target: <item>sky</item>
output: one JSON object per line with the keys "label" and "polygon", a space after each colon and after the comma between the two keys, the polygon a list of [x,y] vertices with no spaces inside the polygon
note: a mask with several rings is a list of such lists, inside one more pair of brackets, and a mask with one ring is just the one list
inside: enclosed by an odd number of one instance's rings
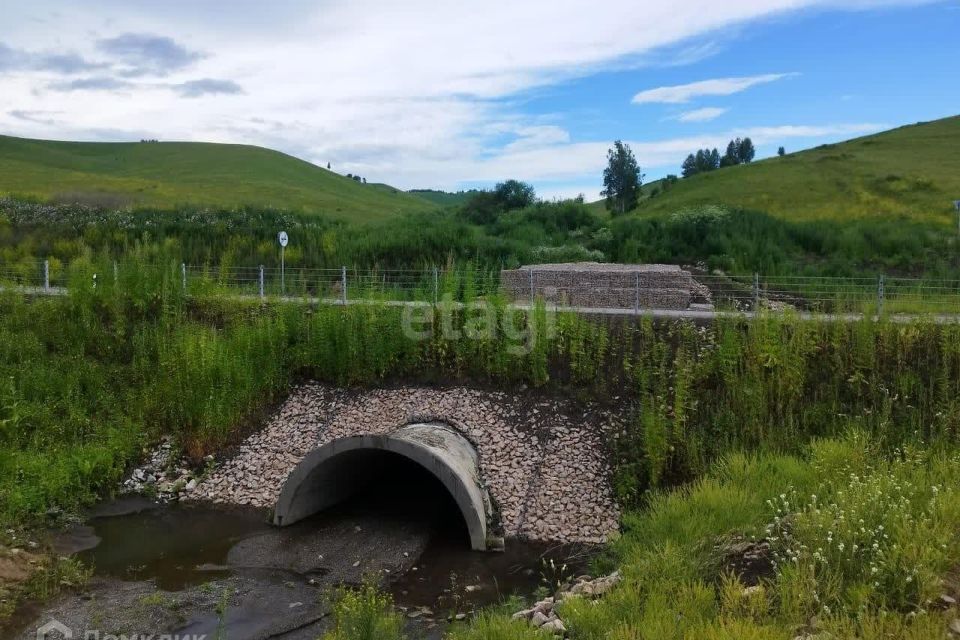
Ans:
{"label": "sky", "polygon": [[687,0],[683,2],[534,0],[338,0],[204,1],[87,0],[82,3],[59,0],[0,0],[0,133],[36,138],[105,141],[152,139],[248,143],[277,149],[323,166],[401,188],[467,189],[488,187],[509,177],[532,183],[542,198],[599,197],[607,150],[616,138],[630,144],[648,181],[678,171],[684,156],[701,147],[724,147],[733,136],[751,136],[759,157],[773,155],[781,145],[791,151],[960,113],[960,0]]}

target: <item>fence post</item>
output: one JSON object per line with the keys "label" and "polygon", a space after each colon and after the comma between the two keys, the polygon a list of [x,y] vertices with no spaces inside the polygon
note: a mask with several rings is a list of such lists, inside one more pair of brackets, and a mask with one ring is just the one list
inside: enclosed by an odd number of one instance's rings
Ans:
{"label": "fence post", "polygon": [[885,296],[884,287],[884,277],[881,273],[878,278],[877,299],[878,306],[877,309],[877,318],[879,319],[883,311],[884,300]]}
{"label": "fence post", "polygon": [[45,258],[44,263],[43,284],[43,288],[45,292],[49,292],[50,288],[49,265],[49,260]]}
{"label": "fence post", "polygon": [[760,293],[759,274],[755,272],[754,277],[753,289],[754,299],[754,307],[753,309],[754,313],[758,313],[760,309]]}
{"label": "fence post", "polygon": [[635,273],[635,315],[639,315],[640,303],[640,278],[639,271]]}
{"label": "fence post", "polygon": [[434,266],[433,270],[434,282],[434,305],[438,305],[439,295],[439,285],[438,268]]}
{"label": "fence post", "polygon": [[532,268],[528,270],[529,274],[530,304],[531,309],[533,308],[535,301],[534,273]]}
{"label": "fence post", "polygon": [[344,306],[347,302],[347,282],[346,267],[342,265],[341,270],[341,301]]}
{"label": "fence post", "polygon": [[265,289],[264,266],[260,264],[259,269],[259,294],[261,299],[265,299]]}
{"label": "fence post", "polygon": [[188,292],[187,291],[187,271],[185,263],[181,263],[182,288],[184,293]]}

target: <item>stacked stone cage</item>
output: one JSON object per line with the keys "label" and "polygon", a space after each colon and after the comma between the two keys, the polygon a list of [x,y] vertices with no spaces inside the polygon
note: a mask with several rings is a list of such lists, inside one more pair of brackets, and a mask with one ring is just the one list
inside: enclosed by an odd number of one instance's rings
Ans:
{"label": "stacked stone cage", "polygon": [[526,265],[517,269],[501,271],[501,287],[514,301],[525,302],[534,297],[541,297],[549,303],[574,307],[631,309],[635,308],[683,310],[689,309],[692,303],[708,302],[709,292],[693,278],[691,273],[676,265],[648,264],[635,265],[592,263]]}

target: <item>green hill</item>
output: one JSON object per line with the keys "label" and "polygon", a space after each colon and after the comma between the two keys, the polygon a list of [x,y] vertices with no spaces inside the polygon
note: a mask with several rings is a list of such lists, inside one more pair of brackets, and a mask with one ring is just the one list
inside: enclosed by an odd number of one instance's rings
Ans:
{"label": "green hill", "polygon": [[397,213],[435,208],[436,204],[384,185],[362,184],[320,167],[277,151],[246,145],[182,142],[97,143],[46,141],[0,136],[0,193],[54,200],[75,200],[108,205],[174,207],[182,204],[227,207],[249,205],[323,214],[344,219],[363,221],[389,217]]}
{"label": "green hill", "polygon": [[474,189],[466,191],[448,192],[440,190],[428,189],[413,189],[407,192],[442,206],[458,206],[463,204],[473,196],[477,194],[478,190]]}
{"label": "green hill", "polygon": [[[703,204],[719,204],[763,211],[780,218],[798,220],[906,216],[914,220],[944,224],[957,224],[952,202],[960,197],[960,116],[902,127],[873,135],[743,165],[726,168],[680,180],[664,192],[662,183],[652,183],[642,188],[645,195],[637,212],[641,215],[663,214]],[[653,197],[649,196],[658,186],[661,192]]]}

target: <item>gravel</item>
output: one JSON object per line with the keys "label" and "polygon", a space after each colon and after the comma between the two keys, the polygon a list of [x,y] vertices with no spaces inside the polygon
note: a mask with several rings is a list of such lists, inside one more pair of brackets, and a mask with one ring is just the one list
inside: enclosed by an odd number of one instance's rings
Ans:
{"label": "gravel", "polygon": [[313,449],[337,438],[366,434],[388,434],[412,422],[444,421],[471,441],[478,451],[481,476],[498,509],[504,536],[565,543],[604,543],[618,528],[619,512],[610,487],[604,432],[617,422],[616,416],[561,399],[532,398],[530,394],[480,391],[466,388],[433,389],[419,387],[350,391],[314,384],[298,386],[262,429],[245,440],[235,455],[219,464],[180,496],[184,500],[273,508],[288,473]]}

